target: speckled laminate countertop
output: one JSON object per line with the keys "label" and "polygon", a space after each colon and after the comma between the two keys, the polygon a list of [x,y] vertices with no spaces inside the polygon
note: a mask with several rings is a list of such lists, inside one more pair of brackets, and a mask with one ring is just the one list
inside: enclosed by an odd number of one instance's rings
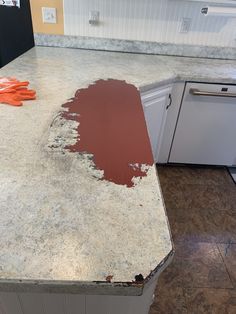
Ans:
{"label": "speckled laminate countertop", "polygon": [[[149,169],[147,177],[143,178],[135,187],[130,189],[104,181],[97,182],[84,161],[72,154],[50,154],[46,149],[50,133],[50,125],[62,104],[72,97],[77,89],[86,87],[92,82],[102,78],[110,78],[124,80],[135,85],[143,90],[156,86],[181,80],[232,83],[236,83],[236,61],[198,59],[78,50],[74,49],[36,47],[0,70],[0,76],[14,76],[21,80],[30,80],[32,88],[37,90],[37,101],[29,102],[20,109],[0,104],[0,134],[1,138],[0,175],[0,247],[0,291],[32,291],[105,294],[138,295],[142,293],[143,285],[132,283],[134,276],[140,273],[146,278],[165,263],[171,254],[172,246],[168,224],[155,167]],[[103,283],[108,275],[113,275],[112,283]],[[140,207],[140,201],[144,206]]]}

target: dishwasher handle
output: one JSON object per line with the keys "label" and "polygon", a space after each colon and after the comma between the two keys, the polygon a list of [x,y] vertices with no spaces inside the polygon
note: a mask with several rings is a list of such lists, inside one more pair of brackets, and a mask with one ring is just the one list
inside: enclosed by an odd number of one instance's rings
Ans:
{"label": "dishwasher handle", "polygon": [[195,96],[206,96],[223,97],[231,97],[236,98],[236,93],[219,92],[202,91],[198,89],[194,88],[190,88],[189,93]]}

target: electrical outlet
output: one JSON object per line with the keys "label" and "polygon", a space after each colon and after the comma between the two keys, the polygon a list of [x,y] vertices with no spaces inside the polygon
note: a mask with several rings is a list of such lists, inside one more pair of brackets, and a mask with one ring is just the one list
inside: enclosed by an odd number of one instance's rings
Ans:
{"label": "electrical outlet", "polygon": [[43,23],[55,24],[57,23],[57,19],[56,8],[44,7],[42,7],[42,15]]}
{"label": "electrical outlet", "polygon": [[89,24],[94,25],[98,25],[99,23],[99,11],[90,11],[89,22]]}
{"label": "electrical outlet", "polygon": [[192,19],[190,18],[182,18],[182,22],[181,23],[179,32],[181,33],[185,33],[189,32],[191,25]]}

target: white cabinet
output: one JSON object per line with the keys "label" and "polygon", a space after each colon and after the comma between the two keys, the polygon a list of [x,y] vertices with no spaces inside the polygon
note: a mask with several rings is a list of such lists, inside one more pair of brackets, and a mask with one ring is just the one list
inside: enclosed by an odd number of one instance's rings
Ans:
{"label": "white cabinet", "polygon": [[[190,82],[186,83],[182,82],[176,82],[173,86],[169,85],[161,88],[152,89],[144,93],[141,93],[141,97],[148,131],[155,162],[160,163],[175,163],[192,164],[215,165],[236,166],[236,146],[234,145],[236,134],[236,85],[231,85],[198,83]],[[170,106],[170,99],[172,101]]]}
{"label": "white cabinet", "polygon": [[184,94],[170,155],[169,162],[176,163],[204,164],[207,165],[224,165],[229,166],[236,165],[236,147],[235,143],[236,133],[236,86],[232,85],[193,83],[187,83]]}
{"label": "white cabinet", "polygon": [[159,88],[152,89],[146,92],[141,92],[141,98],[143,106],[145,118],[152,149],[154,160],[156,162],[158,161],[163,134],[167,113],[168,108],[171,104],[172,99],[171,98],[171,91],[172,87],[173,86],[170,85]]}

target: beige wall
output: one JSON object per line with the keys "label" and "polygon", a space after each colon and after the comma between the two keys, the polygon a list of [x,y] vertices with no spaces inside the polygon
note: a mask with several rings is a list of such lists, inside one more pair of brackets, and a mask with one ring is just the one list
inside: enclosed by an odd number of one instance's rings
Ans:
{"label": "beige wall", "polygon": [[[59,34],[64,34],[64,26],[63,5],[63,0],[30,0],[31,8],[33,23],[34,32],[38,33]],[[53,7],[57,9],[57,24],[44,24],[42,20],[42,7]]]}

